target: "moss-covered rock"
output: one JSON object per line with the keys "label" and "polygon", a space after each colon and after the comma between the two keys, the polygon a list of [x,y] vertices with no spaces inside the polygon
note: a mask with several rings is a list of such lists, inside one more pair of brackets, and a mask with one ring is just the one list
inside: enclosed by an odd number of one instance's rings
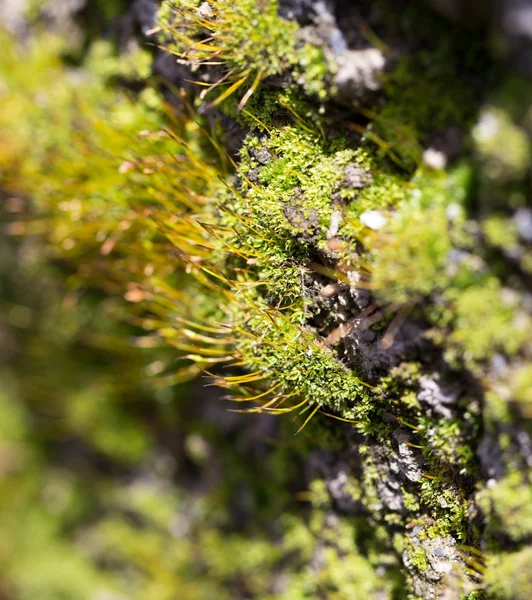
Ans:
{"label": "moss-covered rock", "polygon": [[[80,507],[68,533],[57,531],[65,517],[46,507],[34,518],[48,528],[47,538],[84,547],[74,566],[105,587],[133,597],[173,598],[178,588],[185,598],[347,598],[351,597],[472,598],[486,585],[494,597],[509,598],[513,554],[524,564],[529,540],[529,364],[532,348],[530,284],[530,117],[514,94],[528,86],[515,75],[497,77],[497,66],[482,35],[465,33],[412,2],[379,1],[356,12],[347,3],[195,2],[165,2],[151,28],[139,23],[150,41],[156,43],[155,66],[165,56],[166,82],[151,81],[148,54],[133,45],[118,54],[109,43],[94,43],[83,58],[82,79],[60,60],[64,42],[34,36],[25,55],[6,37],[9,50],[2,58],[0,169],[9,203],[9,233],[40,235],[39,251],[63,269],[57,276],[81,320],[111,305],[103,333],[96,327],[88,348],[105,344],[112,365],[121,364],[115,338],[130,339],[139,368],[123,375],[145,393],[136,409],[124,405],[129,388],[113,378],[42,399],[42,409],[59,411],[64,420],[50,431],[74,438],[133,479],[108,479],[96,468],[95,505]],[[201,375],[225,390],[242,416],[237,423],[193,412],[181,393],[161,389]],[[43,473],[27,467],[27,504],[36,505],[38,481],[54,481],[56,467],[44,448],[59,441],[38,442]],[[31,562],[32,548],[23,544],[16,558],[4,557],[9,586],[25,590],[23,562]],[[34,380],[48,377],[46,360],[16,393],[28,412],[35,404]],[[73,352],[83,324],[64,336],[57,357]],[[61,477],[55,492],[65,498],[82,482]],[[51,334],[33,327],[25,347],[38,347]],[[8,476],[5,494],[15,516],[16,477]],[[53,580],[48,593],[84,597]],[[89,288],[96,298],[85,310],[79,300]],[[286,415],[283,425],[265,426],[269,415]],[[26,312],[8,309],[16,329]],[[29,367],[15,364],[10,367],[24,381]],[[130,324],[114,333],[113,324],[125,315]],[[14,541],[18,535],[7,520],[5,527]],[[31,197],[33,215],[23,209]],[[160,440],[178,438],[176,447]]]}

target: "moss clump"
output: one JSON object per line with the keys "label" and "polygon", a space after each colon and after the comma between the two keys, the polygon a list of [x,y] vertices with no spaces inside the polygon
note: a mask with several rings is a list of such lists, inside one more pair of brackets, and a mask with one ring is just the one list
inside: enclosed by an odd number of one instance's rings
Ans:
{"label": "moss clump", "polygon": [[239,0],[235,2],[217,0],[208,4],[197,0],[180,0],[165,3],[160,10],[158,20],[162,38],[167,44],[167,51],[183,58],[195,71],[203,65],[224,65],[217,81],[210,81],[214,88],[220,84],[226,87],[213,102],[218,103],[243,86],[248,88],[240,103],[242,109],[263,78],[286,75],[300,83],[309,94],[325,99],[326,93],[324,81],[328,71],[326,58],[322,50],[307,43],[298,41],[296,35],[298,24],[279,17],[277,1],[258,3],[252,0]]}
{"label": "moss clump", "polygon": [[481,115],[478,123],[473,130],[473,137],[477,150],[484,165],[484,169],[487,176],[493,183],[497,182],[498,184],[521,179],[525,174],[530,162],[530,140],[524,131],[513,123],[509,113],[499,108],[492,107],[485,110]]}
{"label": "moss clump", "polygon": [[[473,82],[485,77],[490,66],[480,40],[456,32],[448,32],[448,25],[428,13],[422,13],[416,5],[409,5],[402,13],[396,25],[402,37],[410,47],[408,52],[400,58],[399,63],[387,77],[385,91],[388,101],[385,106],[374,114],[375,131],[387,143],[403,168],[412,171],[420,164],[424,145],[434,131],[443,131],[452,126],[471,126],[475,117],[478,104],[478,96]],[[467,86],[456,86],[457,71],[473,83]]]}
{"label": "moss clump", "polygon": [[504,554],[500,556],[491,558],[488,563],[488,568],[486,574],[486,581],[489,593],[494,598],[498,600],[524,600],[529,597],[532,582],[530,576],[532,564],[532,548],[525,548],[518,552]]}
{"label": "moss clump", "polygon": [[516,402],[525,417],[530,417],[532,410],[532,369],[530,366],[526,366],[519,369],[514,373],[511,384],[511,399]]}
{"label": "moss clump", "polygon": [[477,493],[477,502],[486,514],[488,518],[488,528],[491,535],[508,535],[512,540],[519,542],[529,539],[532,534],[532,492],[527,480],[518,472],[513,472],[490,488]]}
{"label": "moss clump", "polygon": [[[275,231],[285,232],[292,236],[299,236],[303,243],[311,241],[315,247],[325,243],[327,230],[330,225],[333,209],[331,197],[342,181],[344,168],[353,159],[354,153],[347,147],[346,140],[340,137],[325,143],[319,132],[304,126],[287,125],[272,131],[271,135],[261,141],[256,137],[249,137],[244,144],[241,167],[244,177],[242,191],[246,193],[246,200],[256,206],[257,217],[262,216],[262,221]],[[250,171],[255,181],[248,180]]]}
{"label": "moss clump", "polygon": [[[375,253],[375,285],[384,290],[386,295],[400,302],[404,302],[427,295],[445,285],[447,277],[445,271],[448,253],[451,247],[447,232],[447,220],[442,209],[424,210],[415,209],[402,211],[392,223],[388,244],[384,236],[381,240],[382,245]],[[416,266],[415,270],[411,269],[415,261]]]}
{"label": "moss clump", "polygon": [[[469,590],[471,582],[452,574],[464,564],[454,540],[476,549],[483,534],[522,543],[530,533],[518,523],[529,514],[515,498],[529,484],[515,476],[514,440],[520,433],[508,402],[528,403],[526,360],[532,334],[530,319],[521,306],[526,281],[504,253],[520,247],[519,233],[506,228],[512,216],[499,206],[494,216],[480,199],[484,171],[497,152],[477,142],[480,161],[467,158],[437,173],[419,165],[433,129],[470,126],[478,97],[473,87],[454,87],[456,73],[479,74],[478,48],[464,55],[463,37],[445,39],[437,50],[420,50],[436,27],[425,23],[414,46],[412,23],[399,23],[411,50],[383,81],[385,93],[371,109],[359,106],[357,113],[328,104],[324,81],[332,72],[321,49],[298,43],[298,26],[277,16],[278,3],[218,2],[170,2],[160,12],[161,40],[206,93],[195,96],[174,90],[188,109],[179,115],[167,108],[159,91],[148,86],[135,96],[112,88],[118,79],[147,76],[145,56],[133,70],[105,44],[94,47],[87,60],[86,86],[79,90],[56,56],[33,55],[38,85],[20,76],[15,52],[2,57],[10,85],[1,88],[5,109],[0,119],[7,133],[0,143],[0,165],[9,193],[30,195],[47,225],[22,217],[10,225],[11,233],[42,233],[48,254],[66,267],[70,286],[115,298],[135,328],[131,345],[149,353],[163,347],[144,368],[157,386],[183,382],[202,372],[230,394],[234,409],[252,413],[295,415],[297,441],[278,440],[262,430],[255,436],[281,448],[273,457],[262,450],[245,466],[231,428],[225,438],[201,417],[187,418],[179,453],[189,470],[224,471],[224,480],[196,498],[182,488],[173,496],[173,475],[142,466],[159,477],[145,491],[120,484],[104,503],[106,517],[91,525],[85,511],[73,530],[87,529],[91,566],[110,561],[114,587],[128,595],[132,571],[139,596],[172,597],[177,588],[190,597],[226,597],[403,596],[410,592],[429,599],[439,588]],[[69,394],[65,428],[53,428],[55,435],[72,435],[113,463],[138,465],[162,449],[153,441],[172,437],[181,417],[168,392],[149,390],[150,430],[120,392],[104,383],[87,386],[89,394]],[[296,479],[297,456],[324,446],[330,435],[335,443],[324,463],[348,464],[340,483],[317,482],[309,492],[290,487]],[[497,468],[511,470],[492,488],[479,494],[477,503],[491,519],[486,528],[472,521],[474,485],[481,484],[480,410],[498,453]],[[519,132],[510,127],[517,154],[509,157],[510,185],[521,191],[527,149]],[[224,154],[220,132],[232,119],[246,130],[236,164]],[[495,382],[495,392],[482,403],[484,381]],[[312,501],[303,517],[295,498]],[[272,526],[269,518],[282,512],[289,516]],[[23,578],[7,560],[14,584]],[[497,352],[506,363],[495,377]],[[14,321],[24,322],[24,310],[14,310]],[[41,107],[40,87],[51,90]],[[353,515],[339,517],[338,505]]]}
{"label": "moss clump", "polygon": [[514,221],[507,218],[501,215],[493,215],[485,220],[482,225],[484,232],[489,243],[506,250],[510,250],[516,246],[518,242],[518,232]]}
{"label": "moss clump", "polygon": [[[449,267],[450,252],[457,245],[468,244],[468,235],[460,230],[463,219],[459,206],[467,201],[467,189],[470,172],[466,165],[458,167],[446,177],[437,176],[420,170],[411,183],[411,188],[404,199],[398,204],[389,224],[373,242],[369,241],[374,272],[372,277],[376,289],[389,299],[403,303],[420,301],[423,297],[440,291],[449,286],[452,280],[452,271]],[[453,199],[452,209],[447,208]]]}
{"label": "moss clump", "polygon": [[450,290],[446,296],[450,299],[454,299],[455,319],[454,330],[451,337],[453,342],[459,345],[465,359],[475,361],[484,360],[492,355],[493,351],[499,349],[510,355],[517,353],[521,347],[529,341],[532,325],[529,318],[525,315],[519,316],[518,296],[509,291],[502,290],[498,281],[494,278],[489,278],[481,285],[472,286],[458,294]]}
{"label": "moss clump", "polygon": [[[168,48],[176,53],[188,49],[188,59],[199,64],[209,58],[219,57],[230,69],[236,70],[235,77],[247,71],[263,71],[263,75],[267,76],[280,73],[295,62],[295,35],[298,24],[279,18],[277,2],[256,3],[250,0],[238,0],[237,2],[215,1],[206,6],[199,1],[181,0],[177,2],[168,2],[163,5],[159,17],[165,32],[175,35],[175,45]],[[208,36],[213,39],[205,42],[199,40]]]}

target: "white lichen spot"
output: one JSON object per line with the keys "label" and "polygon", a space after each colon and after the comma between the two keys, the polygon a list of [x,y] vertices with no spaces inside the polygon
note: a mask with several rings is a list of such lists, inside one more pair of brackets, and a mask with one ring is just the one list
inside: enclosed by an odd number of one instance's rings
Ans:
{"label": "white lichen spot", "polygon": [[203,2],[197,9],[198,16],[204,19],[212,19],[214,16],[214,12],[212,6],[207,2]]}
{"label": "white lichen spot", "polygon": [[441,151],[434,148],[429,148],[424,151],[422,158],[422,161],[425,167],[434,170],[443,170],[447,165],[447,157],[444,152]]}
{"label": "white lichen spot", "polygon": [[446,216],[448,220],[452,222],[459,218],[462,214],[462,208],[459,204],[455,203],[452,203],[447,206],[445,213],[446,211]]}
{"label": "white lichen spot", "polygon": [[335,81],[341,95],[354,99],[359,98],[368,92],[374,92],[382,88],[382,80],[381,76],[384,70],[386,63],[386,59],[382,52],[375,48],[360,50],[347,50],[341,53],[337,59],[338,69]]}
{"label": "white lichen spot", "polygon": [[482,113],[478,123],[474,128],[472,133],[475,140],[478,143],[488,142],[497,135],[500,127],[496,114],[491,110],[487,110]]}
{"label": "white lichen spot", "polygon": [[362,224],[370,229],[377,231],[384,227],[387,223],[387,219],[383,214],[378,211],[374,210],[368,210],[360,215],[360,220]]}
{"label": "white lichen spot", "polygon": [[332,213],[329,227],[326,234],[327,240],[333,239],[337,235],[340,225],[342,221],[342,211],[336,210]]}

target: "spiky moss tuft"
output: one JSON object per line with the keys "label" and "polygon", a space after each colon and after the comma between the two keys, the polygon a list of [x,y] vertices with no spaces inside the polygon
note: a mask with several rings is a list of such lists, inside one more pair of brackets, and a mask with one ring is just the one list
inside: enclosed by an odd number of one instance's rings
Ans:
{"label": "spiky moss tuft", "polygon": [[[249,69],[255,71],[264,69],[264,76],[280,73],[294,62],[294,40],[298,24],[279,18],[277,2],[266,2],[258,3],[251,0],[240,0],[233,2],[217,0],[206,5],[198,0],[180,0],[175,2],[164,2],[159,13],[159,19],[164,32],[169,32],[175,36],[175,47],[169,47],[176,52],[187,52],[187,58],[200,64],[206,58],[214,58],[225,63],[229,69],[237,69],[236,76]],[[201,37],[209,38],[201,43]],[[182,27],[185,33],[181,34]]]}
{"label": "spiky moss tuft", "polygon": [[275,76],[286,76],[300,83],[307,93],[322,99],[327,97],[325,81],[330,69],[322,49],[297,39],[298,24],[284,19],[278,15],[278,1],[256,2],[252,0],[238,0],[234,2],[216,0],[207,4],[198,0],[180,0],[163,3],[158,16],[158,31],[161,39],[169,52],[178,56],[201,76],[201,66],[220,66],[218,81],[203,82],[203,85],[213,84],[212,89],[221,84],[214,105],[240,89],[248,89],[241,103],[242,107],[264,78]]}
{"label": "spiky moss tuft", "polygon": [[[101,243],[96,254],[115,256],[114,248],[128,250],[129,237],[119,240],[105,229],[105,218],[129,220],[147,226],[142,242],[145,264],[119,258],[118,268],[129,267],[123,272],[112,272],[112,284],[132,302],[142,301],[159,319],[142,319],[142,323],[203,368],[226,363],[246,367],[248,374],[216,376],[220,384],[233,390],[238,401],[263,404],[262,410],[281,413],[301,408],[303,425],[319,408],[335,411],[344,419],[356,420],[359,430],[385,442],[391,430],[378,419],[388,400],[379,404],[368,386],[338,361],[316,335],[302,329],[308,308],[301,299],[301,274],[307,267],[312,250],[325,242],[332,209],[330,197],[342,181],[344,168],[353,160],[366,168],[371,164],[368,152],[354,154],[343,135],[325,144],[320,129],[312,130],[300,117],[303,104],[289,105],[280,101],[277,112],[290,122],[280,127],[268,120],[269,134],[262,140],[250,135],[236,184],[228,188],[217,180],[215,170],[191,152],[188,142],[175,134],[161,136],[149,132],[137,139],[136,153],[125,153],[129,136],[119,137],[116,126],[109,131],[101,121],[82,148],[98,145],[109,148],[106,134],[126,143],[119,149],[120,159],[109,168],[90,172],[99,178],[99,187],[94,189],[94,179],[87,176],[83,161],[71,162],[75,152],[53,163],[58,173],[70,164],[69,182],[83,183],[85,208],[93,209],[78,216],[79,230],[59,228],[52,242],[61,244],[63,254],[72,262],[82,255],[85,282],[90,276],[87,248],[87,221]],[[194,289],[210,302],[197,302],[192,311],[184,295],[172,289],[171,280],[160,280],[166,258],[175,249],[185,270],[196,279]],[[298,208],[319,216],[312,238],[307,228],[294,223],[285,207],[295,200],[289,195],[292,186],[301,188]],[[379,503],[377,483],[381,477],[368,459],[364,477],[364,496],[369,507]],[[69,197],[61,179],[52,188],[31,190],[46,208]],[[442,508],[435,500],[442,494],[441,486],[427,482],[421,489],[423,506]],[[129,116],[127,102],[117,110],[118,124],[145,128],[144,117],[137,122]],[[166,156],[168,152],[181,153],[189,162],[185,173]],[[107,195],[122,207],[115,215],[98,208]],[[185,195],[167,182],[178,176],[187,186]],[[199,134],[199,128],[180,125],[180,135]],[[250,181],[248,172],[258,168],[257,183]],[[136,226],[123,227],[126,236],[135,235]],[[455,532],[459,524],[450,518],[447,530]],[[109,174],[106,190],[102,188],[102,172]],[[403,522],[400,515],[387,515],[389,521]],[[390,185],[403,189],[399,181],[390,176]],[[127,209],[134,206],[136,211],[129,218]],[[77,205],[68,205],[68,216]],[[141,141],[146,144],[145,150],[139,151]],[[345,237],[346,245],[356,239]],[[379,183],[371,184],[375,194]]]}

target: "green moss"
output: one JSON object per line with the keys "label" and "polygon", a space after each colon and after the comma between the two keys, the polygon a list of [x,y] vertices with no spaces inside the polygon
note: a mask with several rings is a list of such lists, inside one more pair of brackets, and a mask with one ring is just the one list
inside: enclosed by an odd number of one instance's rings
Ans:
{"label": "green moss", "polygon": [[447,255],[451,248],[450,240],[447,234],[447,220],[442,209],[423,210],[412,208],[403,211],[391,222],[388,240],[385,233],[379,241],[380,247],[374,252],[374,264],[375,272],[373,280],[377,288],[384,291],[385,296],[400,302],[412,301],[443,287],[447,280],[445,269],[447,262]]}
{"label": "green moss", "polygon": [[322,49],[306,43],[302,48],[298,50],[297,64],[293,70],[293,75],[297,83],[301,85],[306,94],[323,101],[329,98],[330,94],[330,89],[327,83],[331,78],[331,74],[334,70],[334,65],[332,61],[328,61]]}
{"label": "green moss", "polygon": [[489,358],[495,350],[500,350],[510,355],[517,353],[522,346],[530,339],[532,324],[526,315],[518,316],[518,296],[510,291],[505,292],[496,278],[491,277],[481,285],[472,286],[462,292],[455,290],[449,290],[446,295],[448,299],[453,301],[454,311],[454,330],[451,336],[451,341],[460,347],[466,360],[483,360]]}
{"label": "green moss", "polygon": [[524,541],[532,534],[532,490],[526,479],[518,472],[512,472],[492,487],[477,493],[477,501],[487,515],[488,521],[488,530],[492,536],[498,533],[509,535],[514,541]]}
{"label": "green moss", "polygon": [[[462,398],[455,418],[434,419],[417,397],[426,365],[406,362],[380,377],[372,389],[309,326],[314,309],[307,297],[307,280],[326,274],[344,284],[355,270],[384,307],[412,309],[415,319],[426,319],[449,360],[480,373],[496,351],[517,357],[529,343],[532,327],[519,308],[520,295],[505,288],[484,254],[474,222],[467,219],[473,187],[472,165],[464,162],[438,174],[418,167],[426,134],[456,124],[467,127],[477,104],[473,87],[455,86],[457,64],[475,61],[452,36],[440,42],[437,52],[418,50],[402,58],[386,84],[387,103],[363,113],[370,125],[362,139],[340,133],[343,116],[307,101],[306,95],[326,101],[326,81],[333,71],[321,49],[297,44],[297,24],[279,19],[276,2],[218,1],[206,6],[199,2],[172,2],[162,7],[163,42],[212,86],[207,61],[222,62],[214,77],[228,77],[206,96],[249,131],[234,173],[218,143],[219,128],[204,134],[202,117],[165,117],[161,95],[151,87],[131,99],[109,87],[117,77],[147,77],[146,55],[116,58],[107,44],[97,44],[89,54],[87,86],[79,91],[62,69],[54,50],[49,57],[34,53],[35,81],[25,81],[14,54],[2,58],[11,85],[0,91],[5,102],[0,121],[8,133],[0,142],[0,165],[11,194],[19,184],[48,218],[47,249],[53,257],[71,266],[71,286],[94,286],[102,293],[131,302],[127,312],[141,329],[131,342],[145,351],[165,342],[171,353],[146,365],[159,385],[183,381],[203,370],[234,398],[236,409],[277,414],[292,413],[311,447],[345,449],[344,429],[323,426],[320,409],[366,436],[367,444],[359,446],[361,472],[349,479],[344,491],[372,513],[370,523],[332,518],[330,496],[324,481],[317,480],[297,499],[310,500],[309,515],[293,508],[294,455],[284,449],[262,461],[259,469],[247,469],[237,452],[207,426],[186,431],[183,453],[194,469],[215,469],[219,456],[230,457],[223,484],[186,507],[186,493],[173,494],[171,481],[115,492],[105,511],[135,513],[132,522],[112,513],[87,533],[92,564],[108,560],[121,592],[130,595],[131,572],[140,597],[172,598],[178,588],[186,598],[232,597],[241,593],[259,599],[404,595],[405,583],[397,574],[397,555],[405,550],[417,577],[427,573],[432,555],[400,533],[409,518],[424,525],[419,541],[449,536],[468,544],[474,536],[468,514],[478,437],[476,399]],[[104,382],[90,382],[83,393],[66,394],[65,427],[52,433],[79,437],[94,450],[117,463],[145,461],[172,408],[148,431],[134,404]],[[510,476],[478,496],[496,532],[520,542],[531,532],[522,522],[530,518],[518,496],[525,483]],[[396,492],[408,513],[388,509],[381,490],[397,457],[391,435],[398,423],[411,428],[416,455],[425,458],[422,477]],[[485,164],[506,159],[513,178],[523,177],[527,149],[519,130],[512,127],[508,138],[516,143],[507,157],[476,140]],[[482,221],[489,243],[507,249],[517,238],[505,219],[493,214]],[[230,505],[238,488],[255,522],[230,535]],[[526,366],[505,383],[517,403],[529,404],[529,374]],[[486,419],[513,421],[504,394],[487,399]],[[352,164],[365,170],[367,179],[362,187],[346,184],[345,167]],[[388,222],[378,231],[363,225],[361,217],[368,210],[379,210]],[[262,520],[285,511],[294,511],[269,535]],[[332,245],[328,233],[333,213],[342,214]],[[502,453],[512,449],[508,435],[497,438]],[[274,75],[287,89],[265,89]],[[286,585],[280,597],[274,585],[281,572]],[[159,391],[150,406],[172,398]],[[323,558],[315,569],[305,569],[315,556]],[[50,92],[40,107],[42,89]]]}
{"label": "green moss", "polygon": [[515,246],[518,242],[518,235],[517,228],[513,220],[511,220],[500,215],[493,215],[484,221],[482,225],[483,230],[489,243],[507,250]]}
{"label": "green moss", "polygon": [[428,570],[430,565],[425,551],[421,548],[417,548],[409,553],[408,556],[414,568],[421,572],[424,572]]}
{"label": "green moss", "polygon": [[372,279],[378,292],[389,299],[403,303],[420,301],[422,297],[443,289],[450,284],[452,271],[448,269],[449,254],[455,243],[468,243],[468,236],[458,230],[464,216],[454,217],[452,221],[447,206],[452,203],[460,212],[460,205],[467,201],[470,172],[466,165],[460,165],[448,175],[443,177],[420,171],[412,182],[412,187],[407,196],[398,204],[389,224],[379,234],[378,238],[369,241],[373,271]]}
{"label": "green moss", "polygon": [[530,416],[532,401],[532,366],[526,366],[514,372],[511,384],[512,399],[519,404],[524,415]]}
{"label": "green moss", "polygon": [[532,584],[531,576],[532,570],[532,548],[528,547],[517,552],[505,554],[497,557],[490,558],[486,575],[486,583],[490,596],[498,600],[525,600],[529,597]]}
{"label": "green moss", "polygon": [[120,405],[120,398],[112,398],[112,394],[100,382],[100,386],[95,385],[87,387],[84,392],[72,395],[68,402],[68,418],[72,432],[89,440],[95,449],[117,460],[128,462],[137,462],[145,456],[151,445],[150,439],[146,432],[139,428],[136,421],[128,418],[127,413]]}
{"label": "green moss", "polygon": [[507,112],[498,108],[488,108],[481,115],[478,123],[473,131],[473,137],[481,160],[485,163],[484,174],[491,182],[504,183],[509,181],[522,179],[530,163],[530,142],[528,137],[522,129],[515,125]]}
{"label": "green moss", "polygon": [[463,419],[441,419],[439,420],[431,420],[424,425],[422,430],[423,442],[423,453],[433,467],[445,470],[455,468],[463,474],[467,473],[471,474],[474,470],[475,457],[470,444],[471,440],[474,436],[472,432],[469,432],[470,439]]}
{"label": "green moss", "polygon": [[412,54],[404,56],[390,75],[385,87],[388,101],[384,108],[375,115],[375,127],[378,135],[388,143],[404,168],[413,169],[421,163],[422,140],[429,131],[441,130],[452,125],[465,125],[471,122],[476,112],[476,100],[473,86],[456,86],[456,71],[449,66],[460,64],[467,69],[471,69],[470,77],[478,77],[483,67],[481,46],[464,39],[459,39],[455,31],[452,36],[441,35],[445,25],[435,19],[431,20],[421,16],[417,19],[405,14],[404,20],[411,18],[416,30],[407,34],[419,40],[426,36],[427,44],[433,46],[431,50],[416,49]]}
{"label": "green moss", "polygon": [[467,500],[465,491],[453,483],[446,477],[440,477],[432,475],[422,480],[419,490],[419,497],[423,505],[428,509],[427,512],[437,523],[437,528],[438,534],[442,536],[451,535],[456,539],[463,541],[467,539],[468,533],[466,516],[467,506]]}
{"label": "green moss", "polygon": [[342,180],[344,166],[353,158],[354,152],[348,149],[342,137],[325,144],[322,140],[320,134],[301,126],[286,125],[271,132],[271,136],[261,143],[257,137],[250,137],[244,145],[242,167],[244,176],[247,170],[258,170],[258,186],[252,185],[245,181],[242,188],[246,195],[247,200],[257,207],[255,213],[260,222],[267,219],[268,226],[276,231],[289,233],[315,245],[324,241],[333,209],[331,205],[331,196]]}
{"label": "green moss", "polygon": [[118,56],[112,43],[102,40],[98,40],[91,45],[85,63],[87,68],[97,76],[105,80],[112,80],[116,78],[122,78],[130,81],[147,80],[151,74],[151,66],[152,56],[148,51],[138,46],[131,47],[127,53]]}
{"label": "green moss", "polygon": [[182,57],[195,69],[198,65],[211,63],[224,64],[227,68],[227,89],[221,92],[220,97],[229,96],[241,86],[247,87],[251,95],[262,79],[276,75],[284,75],[296,80],[308,94],[324,99],[327,95],[325,81],[330,67],[322,50],[297,40],[296,34],[298,27],[297,23],[279,18],[277,1],[258,3],[253,0],[240,0],[233,2],[218,0],[211,2],[207,7],[199,0],[180,0],[164,3],[160,9],[158,19],[162,40],[171,42],[167,47],[167,51]]}
{"label": "green moss", "polygon": [[[277,2],[258,3],[251,0],[239,0],[235,2],[226,2],[222,0],[211,2],[208,10],[200,10],[200,0],[180,0],[165,3],[161,9],[160,20],[169,34],[175,33],[176,45],[173,51],[182,51],[187,48],[187,40],[193,37],[188,30],[181,34],[181,19],[198,29],[196,46],[191,45],[192,60],[201,60],[205,52],[218,52],[219,47],[221,59],[231,68],[237,69],[237,75],[249,69],[264,71],[264,76],[279,73],[294,62],[296,23],[283,20],[278,15]],[[213,43],[199,44],[201,39],[207,37],[207,31],[214,37]],[[211,46],[208,51],[203,46]]]}
{"label": "green moss", "polygon": [[403,489],[403,493],[404,505],[406,510],[414,512],[419,510],[420,506],[419,502],[416,495],[410,493]]}

